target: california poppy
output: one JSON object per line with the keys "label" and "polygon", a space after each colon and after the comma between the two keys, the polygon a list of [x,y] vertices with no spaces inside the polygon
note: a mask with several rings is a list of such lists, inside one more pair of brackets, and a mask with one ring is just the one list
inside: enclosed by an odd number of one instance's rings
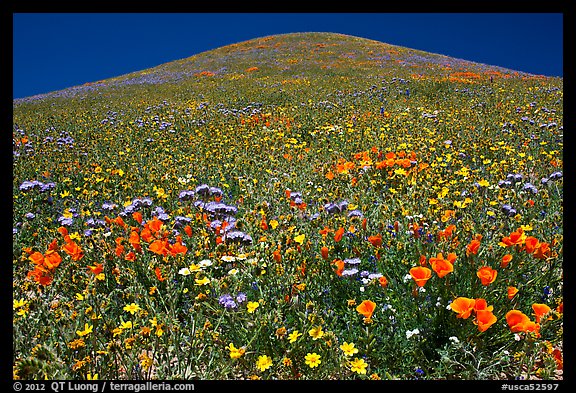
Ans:
{"label": "california poppy", "polygon": [[321,254],[323,259],[326,260],[328,259],[328,251],[329,253],[328,247],[324,246],[321,249]]}
{"label": "california poppy", "polygon": [[411,268],[409,272],[411,276],[419,287],[423,287],[426,283],[431,277],[431,270],[428,268],[420,266],[416,267]]}
{"label": "california poppy", "polygon": [[167,241],[160,240],[156,240],[149,245],[149,250],[159,255],[167,256],[168,252],[167,245]]}
{"label": "california poppy", "polygon": [[341,227],[335,232],[334,239],[337,243],[338,242],[342,239],[344,233],[344,229],[345,228]]}
{"label": "california poppy", "polygon": [[161,229],[163,222],[155,217],[152,220],[148,221],[146,225],[150,230],[151,232],[156,233]]}
{"label": "california poppy", "polygon": [[337,259],[332,262],[333,265],[336,265],[336,274],[339,276],[341,276],[343,271],[344,271],[345,264],[343,260]]}
{"label": "california poppy", "polygon": [[482,298],[477,298],[476,300],[475,298],[474,310],[475,312],[482,311],[493,311],[493,306],[488,306],[486,300]]}
{"label": "california poppy", "polygon": [[467,256],[479,254],[478,253],[480,245],[480,241],[476,239],[474,239],[468,244],[466,250],[466,254]]}
{"label": "california poppy", "polygon": [[95,275],[102,273],[103,269],[103,264],[99,263],[95,263],[95,265],[93,266],[88,266],[88,269]]}
{"label": "california poppy", "polygon": [[485,267],[481,267],[477,272],[477,276],[481,279],[482,285],[486,286],[494,282],[497,276],[497,271],[487,266],[483,266]]}
{"label": "california poppy", "polygon": [[550,254],[550,250],[549,243],[539,243],[536,247],[533,254],[534,256],[535,257],[539,259],[543,259],[547,258]]}
{"label": "california poppy", "polygon": [[52,270],[59,266],[62,260],[61,256],[55,251],[53,250],[48,250],[44,255],[44,262],[43,260],[44,266],[45,266],[50,270]]}
{"label": "california poppy", "polygon": [[368,240],[374,247],[378,247],[377,248],[382,246],[382,238],[381,234],[376,234],[378,235],[370,236],[369,235]]}
{"label": "california poppy", "polygon": [[[541,322],[541,318],[547,314],[551,311],[551,308],[545,304],[534,303],[532,306],[533,312],[534,310],[535,318],[536,322],[539,323]],[[548,320],[550,320],[553,318],[549,315]]]}
{"label": "california poppy", "polygon": [[467,319],[471,314],[474,309],[474,307],[476,300],[474,299],[463,297],[459,297],[450,302],[450,307],[453,311],[457,313],[457,318]]}
{"label": "california poppy", "polygon": [[141,213],[139,212],[134,212],[132,215],[132,216],[140,225],[142,222],[143,218]]}
{"label": "california poppy", "polygon": [[188,225],[187,224],[184,228],[184,232],[186,233],[188,237],[191,237],[192,235],[192,228]]}
{"label": "california poppy", "polygon": [[378,279],[380,286],[384,288],[387,287],[388,283],[388,279],[387,281],[386,277],[382,276],[378,278]]}
{"label": "california poppy", "polygon": [[361,304],[357,306],[356,310],[366,318],[371,318],[376,306],[376,303],[370,300],[363,300]]}
{"label": "california poppy", "polygon": [[273,252],[273,258],[276,262],[280,263],[282,259],[282,257],[279,249],[278,249]]}
{"label": "california poppy", "polygon": [[140,252],[141,250],[140,241],[140,237],[139,235],[136,231],[132,231],[129,237],[129,242],[136,251]]}
{"label": "california poppy", "polygon": [[187,247],[182,244],[181,241],[177,241],[177,242],[170,246],[168,248],[169,253],[173,256],[177,255],[178,254],[186,254],[187,250],[188,250]]}
{"label": "california poppy", "polygon": [[433,270],[437,273],[438,277],[442,278],[453,271],[453,264],[449,261],[444,259],[442,254],[440,253],[435,257],[431,257],[429,260]]}
{"label": "california poppy", "polygon": [[506,268],[511,260],[513,259],[513,256],[509,254],[507,254],[502,257],[502,259],[500,265],[502,268]]}
{"label": "california poppy", "polygon": [[510,310],[506,315],[506,319],[508,324],[510,328],[513,333],[518,332],[534,332],[539,337],[539,333],[540,325],[530,320],[531,319],[519,310]]}
{"label": "california poppy", "polygon": [[159,267],[156,267],[155,270],[155,274],[158,280],[161,281],[161,282],[166,280],[166,278],[162,276],[162,275],[161,271]]}
{"label": "california poppy", "polygon": [[496,316],[494,316],[492,312],[487,310],[480,310],[476,312],[476,317],[474,321],[474,322],[478,327],[479,331],[482,332],[486,331],[490,326],[494,324],[497,320]]}
{"label": "california poppy", "polygon": [[535,237],[530,236],[525,238],[525,250],[530,254],[532,254],[535,250],[539,242]]}
{"label": "california poppy", "polygon": [[509,288],[508,286],[507,293],[508,293],[507,296],[510,300],[517,294],[519,290],[515,287],[514,286],[510,286]]}
{"label": "california poppy", "polygon": [[62,249],[69,255],[70,255],[72,260],[76,261],[80,260],[83,256],[84,255],[82,250],[74,241],[70,241],[64,245]]}
{"label": "california poppy", "polygon": [[502,238],[502,240],[501,244],[502,244],[507,247],[516,245],[520,245],[524,243],[526,236],[523,232],[522,228],[520,228],[510,234],[510,236]]}
{"label": "california poppy", "polygon": [[147,227],[146,227],[141,231],[140,235],[141,239],[148,243],[152,241],[153,237],[151,230]]}

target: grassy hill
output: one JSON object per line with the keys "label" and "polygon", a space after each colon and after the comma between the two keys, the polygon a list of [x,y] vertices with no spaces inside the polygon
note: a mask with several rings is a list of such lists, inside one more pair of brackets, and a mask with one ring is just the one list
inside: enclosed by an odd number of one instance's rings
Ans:
{"label": "grassy hill", "polygon": [[149,69],[42,95],[13,100],[13,216],[14,374],[16,378],[83,379],[96,375],[102,379],[378,379],[455,379],[562,378],[563,148],[563,81],[339,34],[301,33],[265,37],[230,45]]}

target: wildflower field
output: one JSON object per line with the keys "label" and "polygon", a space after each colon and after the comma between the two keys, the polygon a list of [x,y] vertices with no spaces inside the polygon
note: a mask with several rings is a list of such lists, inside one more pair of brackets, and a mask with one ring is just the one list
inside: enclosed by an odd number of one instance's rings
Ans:
{"label": "wildflower field", "polygon": [[143,71],[13,102],[13,374],[15,379],[401,379],[563,379],[563,79],[528,74],[338,34],[305,33],[271,36],[235,44]]}

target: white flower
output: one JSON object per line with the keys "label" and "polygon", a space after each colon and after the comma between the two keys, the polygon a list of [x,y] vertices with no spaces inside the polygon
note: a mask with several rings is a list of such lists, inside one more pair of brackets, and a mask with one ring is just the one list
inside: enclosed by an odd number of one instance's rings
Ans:
{"label": "white flower", "polygon": [[238,273],[238,270],[234,268],[235,269],[231,269],[228,273],[230,275],[234,275]]}
{"label": "white flower", "polygon": [[521,337],[520,335],[516,333],[514,336],[514,338],[516,341],[520,341]]}
{"label": "white flower", "polygon": [[406,274],[403,278],[403,281],[404,283],[409,282],[412,280],[412,276],[410,274]]}
{"label": "white flower", "polygon": [[420,332],[418,328],[413,329],[415,330],[408,330],[406,331],[406,335],[407,339],[409,339],[413,336],[418,335]]}
{"label": "white flower", "polygon": [[236,260],[236,257],[232,256],[224,255],[226,256],[222,256],[221,259],[222,260],[226,262],[231,262]]}
{"label": "white flower", "polygon": [[453,342],[455,344],[459,343],[459,339],[455,336],[451,336],[450,338],[449,336],[449,340]]}
{"label": "white flower", "polygon": [[186,276],[190,275],[191,273],[191,272],[188,267],[180,269],[178,273],[181,275]]}
{"label": "white flower", "polygon": [[198,263],[198,266],[202,267],[202,268],[211,266],[212,264],[211,260],[207,259],[203,260]]}
{"label": "white flower", "polygon": [[365,288],[363,287],[358,288],[360,289],[360,292],[364,292]]}

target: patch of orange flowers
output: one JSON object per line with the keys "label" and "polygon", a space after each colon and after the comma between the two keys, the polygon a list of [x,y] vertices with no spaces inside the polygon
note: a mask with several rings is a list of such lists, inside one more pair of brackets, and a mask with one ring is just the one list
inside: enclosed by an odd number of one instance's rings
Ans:
{"label": "patch of orange flowers", "polygon": [[457,318],[466,319],[470,317],[474,312],[475,316],[474,323],[477,325],[480,332],[484,332],[497,321],[497,317],[492,313],[493,309],[493,306],[488,306],[486,300],[482,298],[474,299],[463,297],[458,297],[451,302],[450,307],[457,314]]}

